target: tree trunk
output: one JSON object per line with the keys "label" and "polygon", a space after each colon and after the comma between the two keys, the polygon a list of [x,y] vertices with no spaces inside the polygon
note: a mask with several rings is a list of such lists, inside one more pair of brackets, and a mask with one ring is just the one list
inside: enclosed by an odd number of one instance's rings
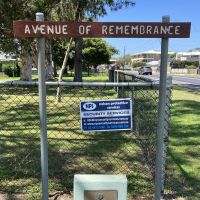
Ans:
{"label": "tree trunk", "polygon": [[[69,55],[70,48],[73,40],[73,38],[70,38],[70,40],[68,44],[67,51],[66,49],[65,55],[62,66],[60,72],[58,80],[58,82],[61,82],[62,80],[64,71],[67,65],[67,63]],[[57,103],[61,102],[61,88],[60,85],[57,89],[57,93],[56,97]]]}
{"label": "tree trunk", "polygon": [[53,57],[52,54],[52,45],[51,40],[47,40],[46,43],[47,50],[46,53],[46,63],[47,61],[46,70],[46,80],[51,80],[55,78],[54,75],[54,65],[52,57]]}
{"label": "tree trunk", "polygon": [[20,80],[27,81],[31,81],[32,79],[32,63],[33,65],[32,58],[32,53],[30,48],[29,50],[28,50],[23,53],[22,52],[21,61],[22,59],[21,63],[22,63],[21,69]]}
{"label": "tree trunk", "polygon": [[74,67],[74,73],[75,71],[74,77],[74,81],[77,82],[82,82],[82,54],[83,42],[83,38],[76,38],[75,41],[75,52]]}

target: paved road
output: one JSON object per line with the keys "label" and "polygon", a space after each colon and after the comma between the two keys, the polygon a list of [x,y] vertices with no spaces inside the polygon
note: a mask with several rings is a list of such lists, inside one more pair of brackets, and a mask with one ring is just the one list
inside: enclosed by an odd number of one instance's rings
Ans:
{"label": "paved road", "polygon": [[185,76],[177,75],[172,75],[173,78],[172,79],[174,85],[177,85],[183,87],[190,88],[188,89],[200,90],[200,76],[189,76],[183,75]]}
{"label": "paved road", "polygon": [[[172,75],[173,78],[172,79],[174,85],[176,85],[184,87],[191,89],[200,90],[200,76],[191,76],[183,75],[185,76],[179,75]],[[152,75],[153,78],[158,79],[159,75],[158,74],[154,75],[156,74]]]}
{"label": "paved road", "polygon": [[[181,75],[171,75],[172,77],[173,84],[176,85],[183,87],[185,87],[190,89],[199,90],[200,92],[200,76],[195,76],[183,75],[185,76]],[[158,80],[159,78],[159,74],[154,72],[153,75],[149,76],[151,75],[142,75],[145,77],[154,78],[152,79]],[[132,72],[129,73],[132,74],[130,73],[137,75],[138,75],[138,72],[136,71]]]}

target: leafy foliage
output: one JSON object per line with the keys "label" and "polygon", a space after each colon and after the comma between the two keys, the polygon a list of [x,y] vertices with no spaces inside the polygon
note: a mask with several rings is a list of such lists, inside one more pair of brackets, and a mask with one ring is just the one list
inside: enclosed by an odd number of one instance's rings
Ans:
{"label": "leafy foliage", "polygon": [[124,57],[119,57],[117,60],[118,62],[122,64],[126,64],[131,63],[131,58],[132,60],[133,56],[128,54],[129,55],[122,56]]}
{"label": "leafy foliage", "polygon": [[193,69],[197,68],[199,63],[197,62],[199,61],[195,61],[183,60],[185,61],[175,60],[177,61],[172,61],[170,64],[171,68],[176,69],[180,68]]}
{"label": "leafy foliage", "polygon": [[4,64],[3,68],[3,72],[10,77],[19,77],[20,75],[20,68],[18,64]]}
{"label": "leafy foliage", "polygon": [[147,63],[143,62],[136,62],[134,63],[133,64],[133,68],[138,68],[143,66]]}
{"label": "leafy foliage", "polygon": [[33,5],[31,0],[17,0],[9,1],[11,0],[7,1],[0,1],[0,46],[0,50],[4,51],[5,52],[12,52],[16,53],[17,49],[17,44],[18,46],[19,40],[17,43],[14,39],[12,28],[13,21],[15,20],[30,19],[30,20],[33,19],[33,13],[35,9],[34,5]]}
{"label": "leafy foliage", "polygon": [[[113,55],[118,53],[118,50],[111,46],[107,44],[105,40],[101,39],[84,39],[83,42],[83,49],[82,53],[83,57],[83,63],[84,67],[91,66],[97,66],[97,65],[109,63],[109,61],[112,56]],[[54,60],[57,66],[61,66],[64,56],[66,45],[67,42],[62,40],[56,40],[53,42],[54,54]],[[68,64],[72,70],[73,66],[75,53],[75,45],[73,42],[69,56]]]}
{"label": "leafy foliage", "polygon": [[98,65],[102,64],[109,63],[111,56],[118,53],[118,50],[117,50],[113,47],[109,45],[102,39],[86,39],[84,40],[83,49],[83,59],[84,65],[95,66],[93,65]]}

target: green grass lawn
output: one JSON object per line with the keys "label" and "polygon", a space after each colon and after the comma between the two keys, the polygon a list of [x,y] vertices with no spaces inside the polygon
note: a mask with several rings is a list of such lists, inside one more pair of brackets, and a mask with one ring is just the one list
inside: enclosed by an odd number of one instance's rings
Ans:
{"label": "green grass lawn", "polygon": [[176,88],[173,90],[170,128],[168,164],[166,188],[167,192],[171,193],[171,197],[181,197],[188,200],[200,200],[200,92],[184,89]]}
{"label": "green grass lawn", "polygon": [[[149,175],[149,169],[143,164],[141,151],[135,141],[135,137],[125,131],[115,132],[109,132],[85,133],[80,130],[79,109],[79,104],[80,100],[98,99],[111,99],[118,98],[114,88],[109,89],[92,87],[93,88],[62,87],[62,102],[57,104],[55,99],[56,91],[56,87],[47,87],[47,113],[48,135],[49,173],[49,188],[50,194],[56,191],[62,191],[66,189],[72,190],[73,186],[73,175],[77,173],[106,173],[127,174],[129,182],[129,200],[133,197],[141,197],[152,196],[153,190],[153,182]],[[37,87],[1,86],[0,104],[1,102],[0,110],[1,114],[0,119],[0,151],[1,155],[0,176],[0,192],[13,193],[21,192],[25,194],[25,199],[41,199],[40,149],[39,121],[38,102],[38,91]],[[101,76],[103,80],[106,76]]]}
{"label": "green grass lawn", "polygon": [[[62,191],[67,187],[72,189],[73,174],[78,172],[87,173],[127,173],[129,182],[129,197],[152,197],[153,189],[153,181],[148,176],[148,169],[142,163],[142,156],[139,148],[129,136],[126,132],[106,133],[84,133],[80,131],[80,122],[78,121],[79,105],[79,100],[94,99],[112,99],[117,97],[114,90],[97,90],[91,89],[77,90],[76,88],[70,89],[63,89],[62,103],[56,105],[55,100],[56,88],[48,88],[47,92],[48,96],[47,100],[49,149],[49,185],[50,193],[54,191]],[[0,151],[1,155],[0,166],[0,191],[15,193],[21,192],[26,194],[26,199],[40,199],[41,186],[40,177],[40,158],[38,98],[37,92],[37,88],[7,88],[1,86],[0,101],[1,105],[0,109],[1,113],[0,120]],[[181,197],[185,199],[200,200],[200,93],[186,89],[174,88],[172,96],[172,104],[171,113],[169,145],[166,180],[166,199],[177,199]],[[106,75],[98,75],[94,77],[83,76],[84,81],[95,81],[93,80],[107,81],[108,79]],[[72,81],[72,77],[65,77],[64,81]],[[111,139],[112,137],[120,139],[113,143]]]}
{"label": "green grass lawn", "polygon": [[[108,74],[107,72],[103,73],[93,73],[88,76],[88,74],[84,72],[83,73],[83,81],[97,81],[97,80],[101,82],[102,81],[108,81]],[[5,81],[20,80],[20,77],[9,77],[5,75],[4,76],[0,76],[0,81]],[[69,72],[69,74],[68,75],[64,75],[63,80],[64,81],[73,81],[73,73]],[[32,79],[33,81],[37,81],[38,77],[38,75],[32,75]],[[58,77],[57,77],[52,81],[57,81],[58,79]]]}

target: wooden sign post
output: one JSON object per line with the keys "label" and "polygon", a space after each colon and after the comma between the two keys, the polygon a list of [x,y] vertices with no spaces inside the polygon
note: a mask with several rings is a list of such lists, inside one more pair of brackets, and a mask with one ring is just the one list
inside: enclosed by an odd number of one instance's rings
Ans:
{"label": "wooden sign post", "polygon": [[42,183],[43,200],[48,200],[48,160],[47,141],[46,118],[46,94],[44,74],[45,54],[45,38],[64,38],[71,37],[78,38],[76,37],[91,38],[162,38],[161,51],[161,64],[160,77],[159,100],[158,119],[157,136],[155,180],[155,199],[160,200],[163,187],[162,184],[162,170],[164,163],[163,157],[164,129],[164,117],[166,97],[166,84],[167,70],[168,48],[168,42],[169,38],[190,38],[190,31],[191,23],[187,22],[179,22],[173,23],[169,22],[169,17],[163,17],[163,21],[161,23],[157,22],[59,22],[43,21],[44,17],[42,13],[37,13],[36,21],[13,21],[13,28],[14,36],[20,38],[38,38],[39,56],[38,62],[39,76],[40,111],[41,131],[41,157],[42,179]]}

